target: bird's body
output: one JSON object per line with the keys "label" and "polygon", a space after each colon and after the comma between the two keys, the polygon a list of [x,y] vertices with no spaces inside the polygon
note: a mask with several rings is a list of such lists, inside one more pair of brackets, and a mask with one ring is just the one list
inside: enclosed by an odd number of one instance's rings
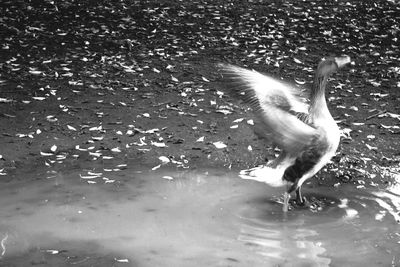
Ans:
{"label": "bird's body", "polygon": [[281,186],[289,184],[290,186],[285,195],[284,210],[287,211],[290,193],[296,191],[298,202],[303,203],[300,188],[305,181],[313,176],[324,166],[328,163],[337,150],[340,139],[340,131],[329,111],[325,97],[325,89],[328,77],[338,69],[350,62],[349,56],[330,58],[324,60],[318,65],[308,105],[296,90],[282,82],[256,72],[230,65],[222,65],[224,72],[232,77],[237,84],[236,88],[244,101],[250,104],[258,116],[262,135],[273,142],[281,151],[280,155],[266,165],[239,172],[243,179],[251,179],[263,182],[273,186]]}

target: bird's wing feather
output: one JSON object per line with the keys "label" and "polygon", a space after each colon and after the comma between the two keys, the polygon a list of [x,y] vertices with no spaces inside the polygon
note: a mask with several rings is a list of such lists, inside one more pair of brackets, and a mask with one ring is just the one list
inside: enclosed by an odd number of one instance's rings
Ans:
{"label": "bird's wing feather", "polygon": [[308,104],[301,98],[302,94],[300,91],[288,85],[284,82],[262,74],[256,71],[250,70],[235,66],[226,64],[219,64],[225,74],[231,78],[233,82],[241,86],[243,90],[244,96],[252,98],[256,97],[260,105],[269,105],[271,104],[284,110],[299,113],[308,113]]}
{"label": "bird's wing feather", "polygon": [[312,142],[318,134],[317,130],[306,123],[307,119],[300,120],[297,116],[300,112],[303,118],[307,118],[308,105],[302,101],[299,92],[284,83],[280,81],[257,72],[230,65],[221,65],[222,69],[227,76],[230,77],[237,87],[235,88],[246,102],[256,111],[262,123],[262,128],[267,138],[271,140],[280,147],[290,153],[296,153]]}

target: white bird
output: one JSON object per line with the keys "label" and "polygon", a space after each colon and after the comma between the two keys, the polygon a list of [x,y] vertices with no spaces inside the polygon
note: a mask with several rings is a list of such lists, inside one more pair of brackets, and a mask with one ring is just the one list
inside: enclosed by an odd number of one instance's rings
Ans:
{"label": "white bird", "polygon": [[221,64],[222,72],[233,79],[235,89],[239,92],[242,99],[250,105],[257,115],[263,136],[281,149],[280,155],[274,160],[265,165],[241,171],[240,176],[245,179],[251,179],[266,183],[272,186],[290,185],[285,193],[283,210],[287,212],[290,195],[295,190],[298,205],[303,205],[305,200],[301,195],[301,186],[308,179],[312,177],[324,166],[328,163],[337,150],[340,139],[340,131],[328,109],[325,97],[325,89],[329,76],[350,62],[350,57],[346,56],[330,57],[322,60],[317,68],[309,99],[309,105],[302,96],[300,91],[280,81],[257,72],[231,65]]}

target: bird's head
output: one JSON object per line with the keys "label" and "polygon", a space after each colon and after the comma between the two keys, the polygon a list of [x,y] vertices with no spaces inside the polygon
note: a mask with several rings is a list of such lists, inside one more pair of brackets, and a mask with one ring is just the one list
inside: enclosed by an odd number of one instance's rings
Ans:
{"label": "bird's head", "polygon": [[328,76],[335,72],[340,68],[341,68],[351,62],[351,60],[349,56],[345,55],[344,56],[336,57],[329,57],[324,59],[319,63],[316,74],[318,76]]}

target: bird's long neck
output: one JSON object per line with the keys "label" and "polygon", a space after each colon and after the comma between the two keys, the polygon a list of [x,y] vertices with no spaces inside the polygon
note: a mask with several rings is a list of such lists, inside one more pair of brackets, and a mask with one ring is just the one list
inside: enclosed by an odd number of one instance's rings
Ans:
{"label": "bird's long neck", "polygon": [[315,119],[319,118],[324,117],[327,115],[330,116],[325,97],[325,90],[328,78],[327,74],[322,76],[317,75],[314,80],[314,81],[311,92],[310,98],[310,102],[309,113],[311,117]]}

